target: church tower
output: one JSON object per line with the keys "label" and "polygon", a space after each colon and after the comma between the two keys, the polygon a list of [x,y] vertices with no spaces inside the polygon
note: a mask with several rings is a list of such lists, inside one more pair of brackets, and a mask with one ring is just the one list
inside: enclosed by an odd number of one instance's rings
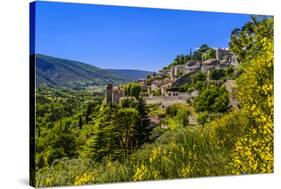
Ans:
{"label": "church tower", "polygon": [[113,90],[113,85],[112,84],[108,84],[106,90],[106,104],[111,104],[113,101],[113,94],[112,96]]}

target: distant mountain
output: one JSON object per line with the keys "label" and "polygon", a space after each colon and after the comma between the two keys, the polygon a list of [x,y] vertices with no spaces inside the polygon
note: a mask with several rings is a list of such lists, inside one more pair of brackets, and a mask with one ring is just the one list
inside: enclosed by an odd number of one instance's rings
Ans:
{"label": "distant mountain", "polygon": [[110,73],[114,73],[124,78],[126,78],[133,81],[140,79],[146,79],[146,78],[148,75],[153,73],[154,72],[139,70],[123,69],[107,69],[105,70],[112,72]]}
{"label": "distant mountain", "polygon": [[[126,77],[124,73],[120,70],[122,74],[119,75],[118,72],[103,69],[87,64],[76,61],[69,60],[48,56],[40,54],[36,54],[36,86],[63,87],[77,89],[95,86],[104,86],[110,83],[115,84],[119,84],[128,82],[141,78],[135,77],[133,80],[132,77]],[[140,73],[136,70],[136,75]],[[142,73],[144,72],[140,71]],[[132,74],[132,72],[129,73]]]}

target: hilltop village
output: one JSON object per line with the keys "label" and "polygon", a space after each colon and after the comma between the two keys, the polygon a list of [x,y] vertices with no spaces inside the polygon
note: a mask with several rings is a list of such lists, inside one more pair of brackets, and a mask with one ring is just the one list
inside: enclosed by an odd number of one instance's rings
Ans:
{"label": "hilltop village", "polygon": [[[238,64],[237,57],[227,49],[219,48],[215,50],[215,58],[204,58],[203,54],[201,60],[190,60],[186,61],[186,63],[178,65],[171,65],[160,70],[158,72],[148,76],[146,79],[142,79],[135,82],[140,84],[142,89],[141,92],[141,96],[143,97],[147,104],[156,104],[164,108],[170,105],[177,103],[185,103],[190,100],[199,95],[199,91],[197,89],[190,91],[181,91],[180,87],[185,84],[190,83],[192,74],[199,72],[205,73],[207,76],[207,80],[210,80],[210,71],[215,69],[219,70],[220,69],[226,70],[229,66],[236,70]],[[112,103],[114,104],[119,103],[120,100],[127,98],[125,94],[125,89],[121,86],[115,86],[108,84],[106,92],[106,104]],[[226,89],[231,93],[232,93],[236,85],[229,77],[225,83]],[[230,100],[234,105],[238,103],[233,101],[235,100]]]}

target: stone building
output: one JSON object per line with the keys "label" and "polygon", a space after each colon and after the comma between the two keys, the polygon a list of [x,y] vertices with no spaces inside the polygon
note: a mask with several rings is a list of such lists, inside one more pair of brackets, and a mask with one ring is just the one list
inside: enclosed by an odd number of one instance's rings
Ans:
{"label": "stone building", "polygon": [[113,85],[112,84],[108,84],[106,90],[106,95],[105,100],[106,98],[106,104],[108,104],[112,103],[112,95]]}
{"label": "stone building", "polygon": [[161,96],[166,96],[167,92],[171,87],[172,86],[172,82],[165,84],[160,86],[161,92]]}
{"label": "stone building", "polygon": [[168,96],[154,96],[144,97],[144,101],[145,100],[147,104],[157,104],[164,108],[176,103],[187,103],[187,101],[192,99],[193,98],[198,96],[199,94],[200,93],[196,90],[190,93],[186,92],[171,91],[168,91],[166,95]]}
{"label": "stone building", "polygon": [[172,66],[170,72],[170,79],[174,81],[176,79],[178,72],[178,66]]}
{"label": "stone building", "polygon": [[172,81],[174,81],[180,77],[181,76],[185,74],[191,73],[200,70],[202,65],[200,61],[189,61],[185,64],[181,65],[176,65],[171,67],[170,72],[170,77]]}
{"label": "stone building", "polygon": [[191,62],[187,63],[186,67],[186,71],[187,73],[191,73],[197,71],[201,69],[202,63],[198,61],[199,62],[195,62],[189,61]]}
{"label": "stone building", "polygon": [[231,61],[231,54],[229,50],[224,48],[222,49],[223,48],[218,48],[216,51],[216,58],[218,61],[223,60]]}
{"label": "stone building", "polygon": [[120,98],[125,96],[125,90],[118,86],[113,86],[112,84],[108,84],[106,90],[106,103],[109,104],[115,104],[119,103]]}
{"label": "stone building", "polygon": [[219,62],[217,59],[211,59],[204,61],[202,64],[201,71],[204,72],[208,72],[209,70],[214,68],[218,66]]}

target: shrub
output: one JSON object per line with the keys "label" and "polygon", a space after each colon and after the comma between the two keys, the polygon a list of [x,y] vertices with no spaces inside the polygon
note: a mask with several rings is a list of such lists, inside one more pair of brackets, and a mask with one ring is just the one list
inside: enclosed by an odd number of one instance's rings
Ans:
{"label": "shrub", "polygon": [[215,69],[211,70],[210,74],[210,78],[214,80],[218,80],[224,77],[225,75],[225,73],[223,69]]}
{"label": "shrub", "polygon": [[137,101],[135,97],[124,97],[126,98],[121,98],[119,103],[122,108],[136,108],[138,104],[137,105]]}
{"label": "shrub", "polygon": [[190,112],[188,106],[185,104],[179,103],[177,103],[167,107],[166,112],[166,116],[167,116],[164,122],[168,125],[169,128],[171,128],[186,127],[188,124],[188,118],[190,114]]}
{"label": "shrub", "polygon": [[234,71],[234,70],[233,66],[228,66],[226,70],[225,71],[225,75],[229,77],[231,77],[233,75]]}
{"label": "shrub", "polygon": [[197,120],[200,125],[205,125],[203,124],[207,123],[208,119],[208,112],[201,112],[203,113],[199,113],[197,119]]}
{"label": "shrub", "polygon": [[225,112],[227,109],[229,101],[228,94],[228,93],[225,88],[213,86],[211,86],[203,91],[202,90],[200,94],[195,100],[194,106],[196,111],[197,112],[201,112],[205,111],[212,112]]}

